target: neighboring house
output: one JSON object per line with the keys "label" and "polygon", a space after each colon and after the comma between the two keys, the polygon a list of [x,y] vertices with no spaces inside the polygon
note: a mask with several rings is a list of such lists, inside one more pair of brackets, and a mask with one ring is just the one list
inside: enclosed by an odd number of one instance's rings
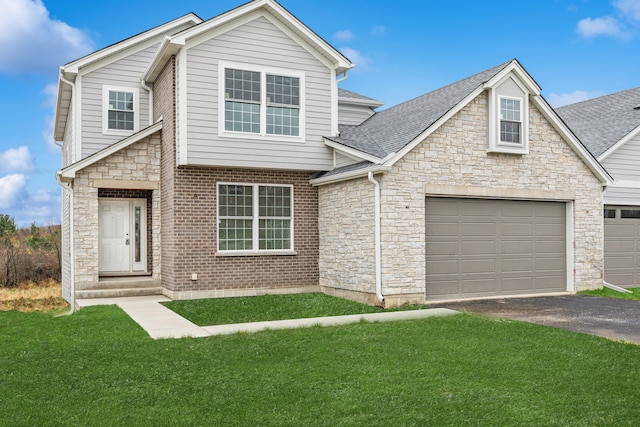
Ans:
{"label": "neighboring house", "polygon": [[637,286],[640,282],[640,96],[640,87],[558,108],[556,110],[561,117],[613,177],[615,182],[606,188],[604,195],[605,271],[605,281],[622,286]]}
{"label": "neighboring house", "polygon": [[255,0],[205,22],[193,13],[108,47],[61,67],[54,137],[63,141],[63,168],[56,174],[63,190],[63,297],[72,302],[76,298],[161,292],[174,299],[320,291],[387,306],[444,299],[563,292],[602,286],[602,189],[611,179],[541,97],[540,88],[515,59],[456,83],[376,114],[381,102],[338,88],[353,64],[273,0]]}

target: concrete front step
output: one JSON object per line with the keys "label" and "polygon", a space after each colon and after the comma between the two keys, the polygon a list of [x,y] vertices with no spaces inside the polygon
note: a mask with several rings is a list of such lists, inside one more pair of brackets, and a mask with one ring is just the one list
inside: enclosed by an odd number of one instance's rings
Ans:
{"label": "concrete front step", "polygon": [[163,295],[163,287],[135,287],[133,288],[96,289],[76,290],[75,293],[75,299],[108,298],[129,297],[138,296]]}
{"label": "concrete front step", "polygon": [[81,289],[76,289],[77,291],[82,290],[93,290],[114,289],[137,288],[152,288],[160,286],[159,281],[146,276],[140,277],[116,277],[100,278],[99,281],[89,284],[84,284]]}

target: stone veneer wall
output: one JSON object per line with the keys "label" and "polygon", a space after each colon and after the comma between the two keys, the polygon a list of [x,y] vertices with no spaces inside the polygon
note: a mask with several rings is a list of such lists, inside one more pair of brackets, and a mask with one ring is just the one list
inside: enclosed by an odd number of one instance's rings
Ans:
{"label": "stone veneer wall", "polygon": [[[77,290],[95,288],[99,278],[98,239],[98,196],[99,188],[112,188],[147,189],[158,186],[160,179],[160,141],[156,135],[144,139],[83,169],[77,173],[74,182],[74,205],[75,281]],[[148,249],[153,254],[150,268],[153,272],[153,278],[158,279],[160,270],[160,193],[158,189],[153,189],[151,198],[152,216],[151,242],[148,242]]]}
{"label": "stone veneer wall", "polygon": [[[415,301],[415,294],[424,294],[426,285],[425,242],[425,199],[427,195],[486,196],[484,197],[559,200],[574,199],[573,210],[574,283],[577,290],[601,287],[602,282],[603,256],[602,184],[564,141],[538,109],[530,104],[529,155],[487,153],[487,96],[486,92],[476,98],[394,165],[393,170],[380,176],[382,192],[382,270],[383,293],[387,295],[407,295],[407,300]],[[319,187],[321,265],[321,285],[358,292],[375,293],[375,282],[364,266],[373,258],[373,252],[352,257],[347,264],[330,255],[345,243],[337,239],[337,234],[330,231],[331,222],[339,218],[341,222],[357,221],[365,209],[373,210],[372,195],[361,201],[356,201],[356,195],[339,198],[333,193],[355,191],[362,180]],[[361,233],[350,240],[349,245],[359,246],[368,241],[374,232],[363,227]],[[350,273],[355,277],[351,280],[344,280]]]}

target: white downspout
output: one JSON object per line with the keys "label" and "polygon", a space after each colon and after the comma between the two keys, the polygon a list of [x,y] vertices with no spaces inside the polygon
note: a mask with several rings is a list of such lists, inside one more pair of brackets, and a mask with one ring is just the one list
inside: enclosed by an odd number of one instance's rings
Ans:
{"label": "white downspout", "polygon": [[[75,312],[75,262],[74,255],[75,257],[74,246],[74,217],[73,213],[74,209],[74,197],[73,186],[69,183],[62,183],[60,175],[56,174],[56,180],[63,190],[68,190],[70,193],[69,218],[69,243],[70,251],[69,255],[70,259],[70,311],[65,314],[70,315]],[[64,231],[61,236],[64,238]],[[64,243],[62,245],[64,249]],[[61,270],[63,267],[61,264]]]}
{"label": "white downspout", "polygon": [[345,70],[342,78],[336,80],[337,85],[343,81],[345,81],[348,77],[348,71],[350,70]]}
{"label": "white downspout", "polygon": [[149,112],[148,125],[150,126],[154,123],[153,120],[153,91],[146,83],[142,78],[140,82],[140,83],[143,88],[149,93]]}
{"label": "white downspout", "polygon": [[376,295],[379,302],[384,303],[384,297],[382,294],[381,260],[381,211],[380,207],[381,199],[380,183],[374,179],[373,172],[369,171],[368,174],[368,180],[374,185],[375,191],[374,203],[375,205],[374,209],[375,223],[375,271],[376,291]]}

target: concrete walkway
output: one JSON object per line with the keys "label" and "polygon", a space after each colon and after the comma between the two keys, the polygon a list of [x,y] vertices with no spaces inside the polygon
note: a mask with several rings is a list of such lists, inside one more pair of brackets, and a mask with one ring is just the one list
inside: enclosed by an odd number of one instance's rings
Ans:
{"label": "concrete walkway", "polygon": [[363,320],[371,322],[379,322],[420,319],[429,317],[451,315],[459,312],[444,308],[363,314],[314,318],[285,320],[199,327],[161,304],[170,300],[163,296],[155,295],[151,296],[111,298],[81,299],[75,300],[80,308],[97,305],[117,305],[124,311],[154,339],[193,337],[201,337],[232,334],[241,332],[253,333],[265,330],[288,329],[317,326],[333,326],[357,323]]}

